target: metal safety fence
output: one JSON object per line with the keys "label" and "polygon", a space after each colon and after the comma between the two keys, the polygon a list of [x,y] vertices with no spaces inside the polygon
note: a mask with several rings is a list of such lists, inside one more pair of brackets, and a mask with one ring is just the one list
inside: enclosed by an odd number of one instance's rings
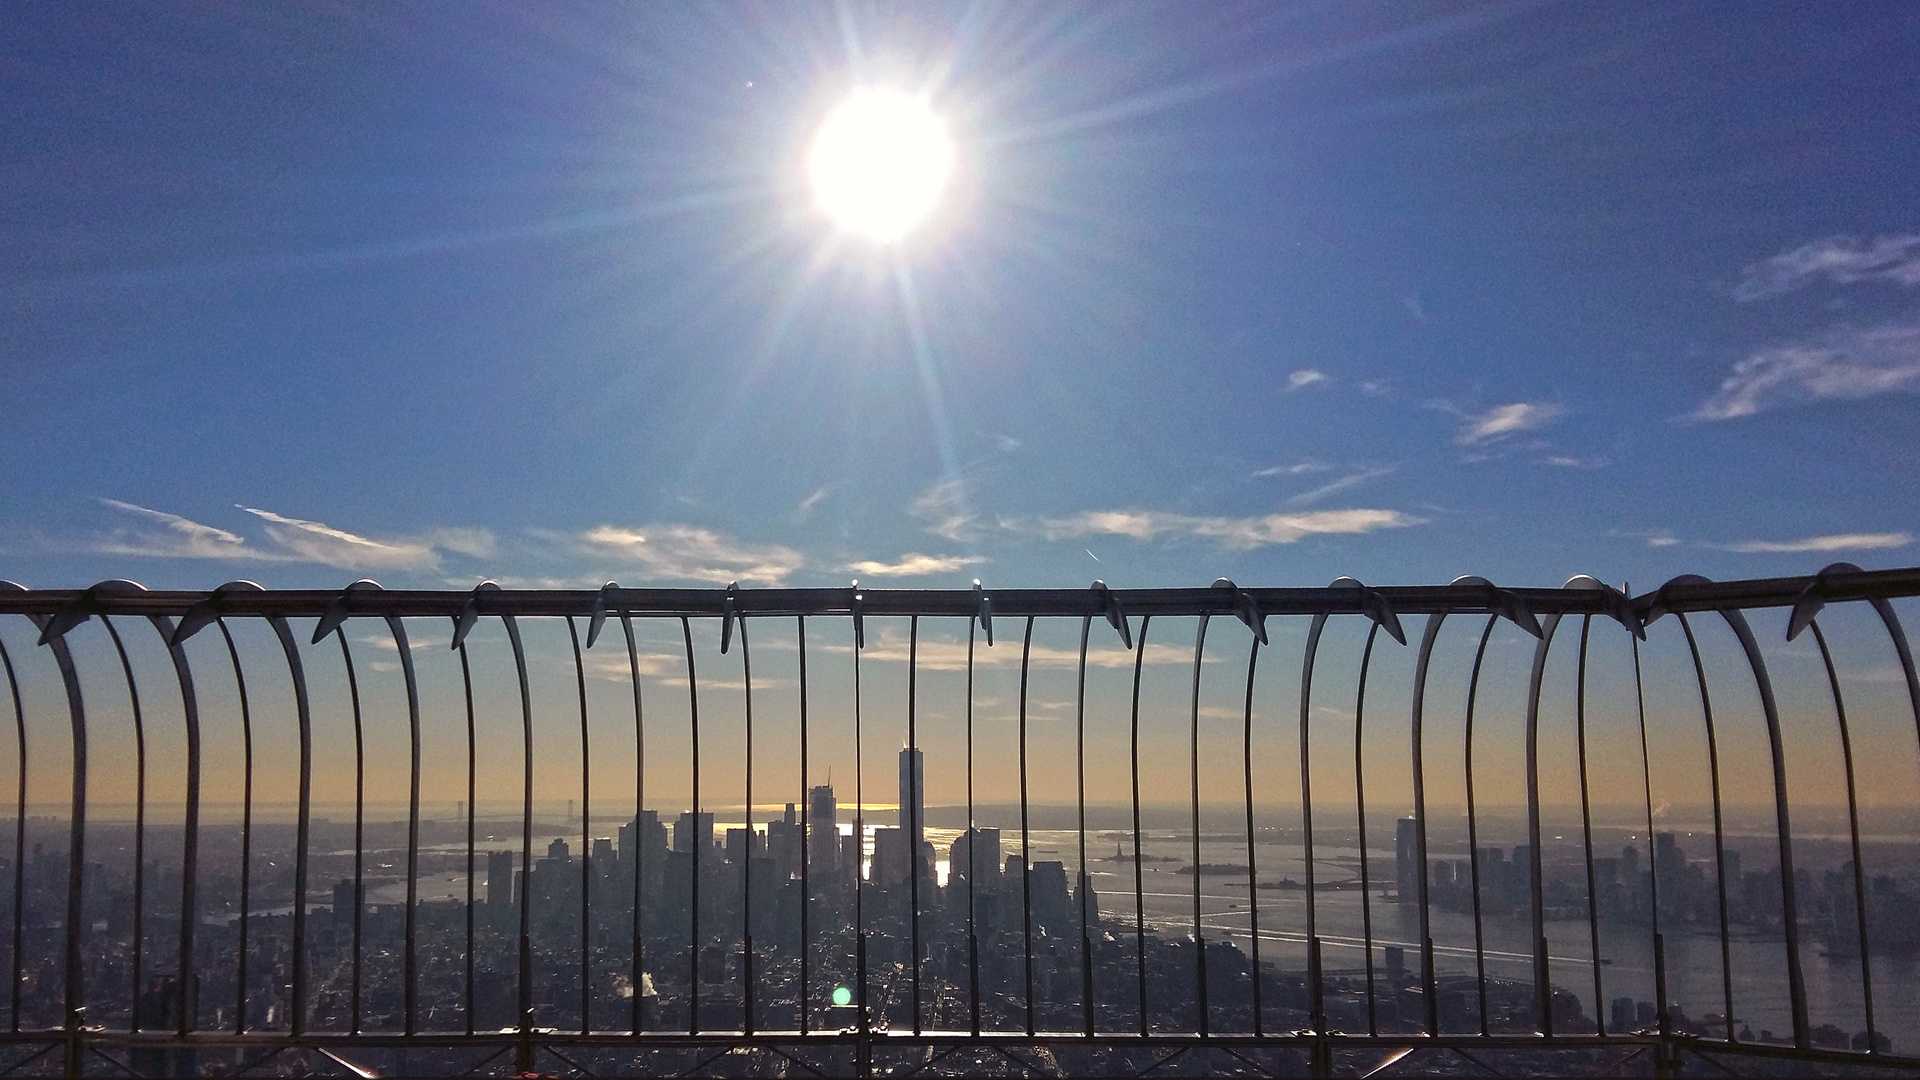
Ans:
{"label": "metal safety fence", "polygon": [[[719,1075],[1501,1073],[1917,1069],[1920,864],[1905,845],[1920,806],[1920,686],[1895,602],[1920,595],[1920,568],[1871,571],[1840,563],[1809,577],[1717,582],[1686,575],[1637,597],[1584,576],[1559,589],[1503,588],[1473,577],[1442,586],[1286,588],[916,590],[814,589],[387,590],[364,580],[341,590],[155,591],[121,580],[73,591],[1,586],[0,641],[15,736],[12,838],[0,837],[0,947],[12,979],[0,1006],[0,1074],[514,1073]],[[869,742],[901,735],[897,799],[868,797]],[[458,680],[428,680],[415,656],[430,644],[458,658]],[[851,808],[821,782],[828,754],[853,761]],[[398,674],[404,706],[375,708],[372,671]],[[566,670],[566,708],[535,707],[542,678]],[[352,792],[350,824],[316,795],[316,782]],[[568,834],[538,855],[564,788]],[[1700,807],[1697,829],[1674,824],[1681,803]],[[928,741],[956,750],[927,770]],[[1791,674],[1767,649],[1792,642]],[[717,839],[715,812],[741,817]]]}

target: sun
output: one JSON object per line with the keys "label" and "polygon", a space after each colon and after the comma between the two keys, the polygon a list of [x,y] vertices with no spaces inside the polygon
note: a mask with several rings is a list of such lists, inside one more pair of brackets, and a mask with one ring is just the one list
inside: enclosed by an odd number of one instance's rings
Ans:
{"label": "sun", "polygon": [[817,206],[842,229],[882,245],[897,241],[932,214],[946,188],[954,166],[955,148],[946,126],[924,100],[895,89],[869,88],[856,91],[829,113],[815,137],[808,159],[808,176]]}

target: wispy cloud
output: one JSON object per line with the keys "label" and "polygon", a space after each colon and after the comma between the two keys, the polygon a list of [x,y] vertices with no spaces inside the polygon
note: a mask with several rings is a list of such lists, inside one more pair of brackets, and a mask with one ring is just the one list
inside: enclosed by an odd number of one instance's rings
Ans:
{"label": "wispy cloud", "polygon": [[1607,530],[1606,536],[1613,538],[1642,540],[1647,546],[1656,548],[1676,546],[1681,542],[1667,528],[1654,529],[1638,531]]}
{"label": "wispy cloud", "polygon": [[1920,323],[1895,323],[1864,330],[1840,330],[1813,344],[1795,344],[1764,350],[1736,363],[1730,376],[1687,419],[1717,421],[1753,415],[1770,408],[1825,399],[1860,399],[1888,392],[1920,390]]}
{"label": "wispy cloud", "polygon": [[1913,541],[1908,532],[1864,533],[1823,535],[1788,541],[1774,541],[1756,540],[1716,546],[1738,553],[1795,553],[1893,549],[1906,546]]}
{"label": "wispy cloud", "polygon": [[291,557],[261,550],[236,533],[177,515],[118,500],[101,498],[102,505],[139,517],[159,528],[117,528],[93,541],[89,546],[96,553],[149,557],[230,560],[284,560]]}
{"label": "wispy cloud", "polygon": [[982,532],[972,508],[972,484],[965,476],[955,476],[935,481],[909,504],[909,514],[925,523],[925,532],[958,543],[973,543],[980,538]]}
{"label": "wispy cloud", "polygon": [[1062,518],[1044,519],[1041,524],[1045,536],[1051,540],[1097,535],[1115,535],[1148,542],[1163,536],[1207,540],[1230,550],[1250,550],[1265,546],[1292,543],[1312,535],[1368,533],[1379,529],[1407,527],[1425,522],[1394,509],[1347,509],[1245,517],[1194,516],[1158,511],[1128,510],[1088,511]]}
{"label": "wispy cloud", "polygon": [[373,539],[317,522],[250,507],[235,507],[259,519],[270,545],[255,544],[239,533],[124,501],[101,498],[100,503],[149,523],[148,527],[119,527],[88,542],[89,549],[97,553],[169,558],[298,562],[310,562],[347,569],[429,569],[439,566],[444,551],[484,558],[494,554],[494,535],[483,529],[435,529],[417,536],[393,539]]}
{"label": "wispy cloud", "polygon": [[1818,240],[1744,268],[1742,278],[1734,290],[1736,300],[1747,302],[1795,291],[1822,279],[1839,285],[1874,279],[1889,280],[1909,286],[1920,285],[1920,234],[1881,236],[1869,242],[1852,237],[1834,236]]}
{"label": "wispy cloud", "polygon": [[1287,507],[1306,506],[1337,493],[1391,474],[1395,471],[1395,466],[1380,466],[1359,468],[1316,488],[1293,496],[1284,501]]}
{"label": "wispy cloud", "polygon": [[1316,369],[1301,369],[1293,372],[1289,375],[1287,390],[1294,391],[1317,385],[1328,385],[1331,381],[1330,377],[1323,372]]}
{"label": "wispy cloud", "polygon": [[[913,662],[922,670],[951,672],[967,670],[967,639],[934,637],[923,630]],[[908,636],[891,626],[877,634],[871,629],[861,656],[864,662],[907,664],[911,656]],[[973,661],[976,667],[1019,667],[1024,648],[1018,639],[1004,639],[995,647],[976,642]],[[1121,647],[1118,637],[1108,632],[1100,647],[1088,649],[1086,664],[1096,668],[1125,668],[1133,666],[1136,654]],[[1077,668],[1081,654],[1074,648],[1033,644],[1026,654],[1030,668]],[[1191,665],[1193,657],[1192,648],[1165,644],[1147,644],[1143,659],[1147,665]],[[831,653],[852,653],[852,644],[828,644],[817,647]],[[986,701],[977,701],[976,706],[984,706]]]}
{"label": "wispy cloud", "polygon": [[1583,457],[1563,454],[1552,454],[1538,460],[1537,464],[1553,467],[1589,470],[1604,468],[1611,464],[1611,459],[1603,455],[1595,455]]}
{"label": "wispy cloud", "polygon": [[756,583],[776,587],[805,564],[800,552],[781,545],[749,545],[706,528],[680,524],[656,524],[628,528],[605,525],[587,531],[578,538],[589,552],[619,559],[639,566],[650,580]]}
{"label": "wispy cloud", "polygon": [[1475,445],[1503,438],[1516,433],[1541,428],[1562,416],[1565,410],[1557,404],[1542,402],[1516,402],[1496,406],[1481,413],[1467,416],[1455,440],[1462,445]]}
{"label": "wispy cloud", "polygon": [[918,553],[908,553],[891,563],[866,560],[848,564],[847,569],[862,576],[882,577],[891,576],[920,576],[953,572],[968,566],[987,562],[984,556],[927,555]]}
{"label": "wispy cloud", "polygon": [[812,492],[801,501],[790,516],[791,520],[795,523],[803,523],[809,519],[814,509],[830,492],[832,485],[823,485]]}
{"label": "wispy cloud", "polygon": [[335,528],[324,523],[294,518],[258,508],[241,506],[237,508],[262,519],[268,536],[284,549],[304,559],[325,565],[349,569],[370,568],[417,569],[431,568],[439,563],[439,557],[430,541],[423,539],[380,541]]}
{"label": "wispy cloud", "polygon": [[1332,471],[1336,466],[1321,462],[1310,460],[1289,465],[1277,465],[1257,470],[1250,475],[1254,478],[1265,478],[1279,476],[1295,476]]}

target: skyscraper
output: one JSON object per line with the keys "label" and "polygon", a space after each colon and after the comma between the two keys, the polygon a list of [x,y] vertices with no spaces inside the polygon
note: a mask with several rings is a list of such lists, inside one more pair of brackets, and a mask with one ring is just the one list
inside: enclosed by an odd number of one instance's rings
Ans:
{"label": "skyscraper", "polygon": [[838,865],[840,845],[837,827],[837,804],[830,784],[813,787],[809,794],[809,864],[815,868],[830,871]]}
{"label": "skyscraper", "polygon": [[921,849],[924,838],[924,755],[918,748],[903,748],[899,756],[899,827],[907,834],[906,849],[917,862],[921,857]]}
{"label": "skyscraper", "polygon": [[697,816],[689,811],[680,814],[673,827],[673,851],[687,853],[698,851],[703,861],[710,859],[713,847],[714,817],[712,812],[700,812]]}
{"label": "skyscraper", "polygon": [[1418,820],[1412,817],[1403,817],[1397,821],[1396,842],[1397,898],[1400,903],[1417,903],[1419,898],[1420,878],[1422,870],[1419,852]]}
{"label": "skyscraper", "polygon": [[487,889],[486,902],[489,916],[503,925],[506,914],[512,907],[514,902],[513,890],[516,867],[515,853],[509,851],[494,851],[487,854]]}

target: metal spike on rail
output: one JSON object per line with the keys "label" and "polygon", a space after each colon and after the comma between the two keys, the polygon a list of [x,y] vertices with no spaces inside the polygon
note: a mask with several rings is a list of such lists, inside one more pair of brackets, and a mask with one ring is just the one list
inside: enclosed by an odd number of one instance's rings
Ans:
{"label": "metal spike on rail", "polygon": [[1696,574],[1682,574],[1671,579],[1657,589],[1640,617],[1643,626],[1649,626],[1670,612],[1668,591],[1673,587],[1700,584],[1711,584],[1710,579]]}
{"label": "metal spike on rail", "polygon": [[1506,619],[1537,639],[1542,637],[1543,631],[1538,619],[1522,598],[1511,591],[1497,587],[1486,578],[1475,575],[1466,575],[1454,579],[1449,585],[1456,586],[1473,585],[1483,587],[1488,590],[1487,608],[1490,613]]}
{"label": "metal spike on rail", "polygon": [[449,651],[457,651],[476,624],[480,613],[478,599],[482,591],[500,591],[499,584],[490,580],[484,580],[475,586],[472,592],[463,603],[454,620],[454,628]]}
{"label": "metal spike on rail", "polygon": [[973,584],[976,606],[976,617],[990,647],[993,643],[992,618],[992,604],[991,597],[985,593],[980,579],[974,579]]}
{"label": "metal spike on rail", "polygon": [[1793,641],[1809,626],[1826,603],[1826,579],[1831,574],[1837,573],[1860,572],[1860,566],[1847,562],[1837,562],[1822,569],[1801,593],[1794,603],[1786,632],[1786,640]]}
{"label": "metal spike on rail", "polygon": [[619,587],[617,582],[606,582],[595,597],[590,613],[586,644],[588,650],[593,647],[604,626],[607,614],[609,592]]}
{"label": "metal spike on rail", "polygon": [[243,579],[225,583],[215,588],[209,596],[190,607],[183,615],[168,642],[170,647],[179,645],[199,631],[218,620],[222,612],[222,599],[225,593],[236,591],[265,591],[264,586],[250,580]]}
{"label": "metal spike on rail", "polygon": [[1562,588],[1602,591],[1607,596],[1609,601],[1608,615],[1641,640],[1647,639],[1643,620],[1630,599],[1623,592],[1608,585],[1591,575],[1581,574],[1569,579]]}
{"label": "metal spike on rail", "polygon": [[864,633],[863,607],[864,595],[859,588],[858,580],[854,579],[851,583],[850,609],[852,618],[856,649],[863,649],[865,644]]}
{"label": "metal spike on rail", "polygon": [[371,579],[359,579],[349,585],[327,605],[311,637],[310,644],[317,644],[342,626],[351,614],[351,594],[357,591],[380,591],[383,587]]}
{"label": "metal spike on rail", "polygon": [[1263,646],[1269,644],[1263,616],[1253,595],[1240,589],[1230,578],[1220,577],[1213,582],[1213,587],[1231,590],[1234,597],[1234,614],[1253,634],[1256,640]]}
{"label": "metal spike on rail", "polygon": [[1383,629],[1402,646],[1406,645],[1407,641],[1404,631],[1396,614],[1384,596],[1351,576],[1343,576],[1330,583],[1329,588],[1353,588],[1359,590],[1362,601],[1362,612]]}
{"label": "metal spike on rail", "polygon": [[1090,588],[1094,596],[1095,610],[1104,614],[1108,622],[1118,633],[1125,647],[1129,650],[1133,649],[1133,642],[1126,616],[1118,596],[1106,584],[1104,580],[1096,579]]}
{"label": "metal spike on rail", "polygon": [[729,582],[726,587],[721,616],[722,621],[720,650],[723,655],[729,652],[736,612],[736,597],[738,590],[737,582]]}

